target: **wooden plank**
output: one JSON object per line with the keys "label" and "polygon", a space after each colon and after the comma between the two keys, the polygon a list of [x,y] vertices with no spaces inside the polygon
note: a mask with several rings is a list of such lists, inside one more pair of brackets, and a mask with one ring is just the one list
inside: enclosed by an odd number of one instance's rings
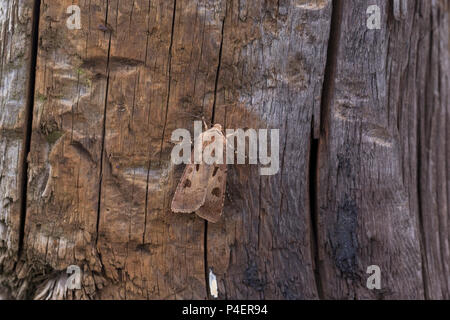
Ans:
{"label": "wooden plank", "polygon": [[[104,162],[99,235],[99,244],[105,269],[121,287],[121,298],[141,297],[178,299],[183,298],[206,298],[203,257],[204,222],[193,215],[174,214],[170,210],[170,202],[181,172],[182,166],[176,171],[169,158],[173,145],[170,141],[172,131],[178,128],[193,129],[193,115],[203,115],[210,118],[216,64],[220,42],[221,1],[202,2],[177,0],[173,2],[152,3],[149,9],[144,1],[134,1],[134,9],[124,2],[111,2],[111,19],[116,23],[117,37],[111,39],[111,57],[125,57],[138,63],[138,67],[125,68],[116,74],[111,74],[107,106]],[[111,296],[117,296],[114,286],[110,291]],[[130,51],[130,44],[137,49]],[[120,112],[119,107],[126,109]]]}
{"label": "wooden plank", "polygon": [[84,1],[79,4],[80,8],[82,29],[69,29],[66,25],[68,7],[72,5],[72,1],[49,2],[41,1],[38,54],[31,148],[29,158],[27,213],[25,231],[25,252],[28,259],[41,262],[35,265],[36,273],[42,273],[45,265],[64,274],[67,267],[72,264],[79,266],[86,271],[86,281],[90,280],[90,287],[84,289],[83,296],[92,295],[95,289],[91,274],[100,275],[101,265],[95,246],[98,198],[104,109],[107,84],[107,68],[109,41],[109,34],[99,29],[99,25],[105,23],[106,4]]}
{"label": "wooden plank", "polygon": [[[0,289],[0,297],[70,299],[209,299],[208,276],[210,270],[217,276],[219,299],[414,299],[450,299],[449,206],[449,103],[448,1],[409,0],[405,17],[394,17],[391,1],[263,0],[80,1],[81,30],[66,27],[67,9],[74,1],[41,1],[35,92],[25,220],[21,219],[20,184],[26,152],[26,117],[31,57],[31,0],[0,0],[0,152],[0,201],[0,266],[3,272],[0,281],[8,290]],[[206,223],[194,214],[173,214],[169,204],[184,167],[171,164],[171,133],[180,127],[193,131],[193,121],[203,118],[226,128],[280,129],[280,171],[274,176],[261,176],[257,165],[231,165],[229,169],[224,215],[217,224]],[[60,286],[67,278],[66,268],[74,263],[83,269],[82,290],[68,291]],[[370,3],[381,7],[381,30],[367,30],[365,12]],[[366,269],[371,265],[381,266],[382,290],[368,290]],[[21,237],[21,221],[25,223],[22,258],[16,261]]]}
{"label": "wooden plank", "polygon": [[[449,122],[450,99],[449,94],[449,80],[450,72],[447,39],[448,1],[422,2],[415,14],[416,19],[420,17],[425,17],[420,31],[416,31],[416,35],[411,43],[409,76],[418,80],[414,83],[408,81],[403,99],[407,104],[415,105],[414,111],[401,109],[402,117],[408,117],[410,124],[416,122],[415,132],[417,148],[412,152],[417,152],[417,167],[413,167],[417,172],[417,195],[420,230],[422,234],[422,259],[425,293],[426,299],[450,299],[450,251],[449,247],[450,235],[450,192],[450,177],[448,141],[450,137]],[[411,130],[402,122],[403,136],[408,142]]]}
{"label": "wooden plank", "polygon": [[[397,52],[388,53],[389,37],[397,37],[387,32],[387,15],[382,16],[382,28],[378,30],[368,30],[364,21],[355,25],[355,20],[366,15],[367,2],[343,1],[342,18],[336,21],[341,27],[338,51],[330,53],[337,56],[334,93],[324,123],[325,130],[320,140],[319,151],[318,216],[319,252],[325,297],[331,299],[418,298],[423,298],[419,237],[417,218],[410,205],[409,198],[402,179],[401,160],[398,132],[388,101],[390,87],[388,61]],[[383,291],[373,291],[366,288],[367,268],[372,265],[380,266],[383,276]],[[382,12],[389,12],[387,1],[376,1]]]}
{"label": "wooden plank", "polygon": [[21,199],[21,181],[23,169],[23,160],[26,123],[27,98],[28,94],[31,56],[31,40],[33,1],[25,0],[1,0],[0,5],[0,155],[0,267],[3,271],[2,279],[12,271],[16,260],[20,241]]}
{"label": "wooden plank", "polygon": [[[408,15],[402,21],[394,21],[391,15],[382,15],[381,30],[367,30],[365,23],[355,24],[356,19],[365,15],[367,4],[359,1],[344,2],[341,37],[339,44],[334,94],[327,116],[326,130],[320,140],[318,204],[319,241],[322,281],[326,298],[349,299],[395,299],[448,298],[448,223],[448,203],[445,174],[445,156],[436,141],[447,141],[448,135],[443,119],[448,111],[448,99],[429,101],[433,97],[446,97],[438,88],[448,88],[448,54],[438,48],[447,36],[442,25],[445,15],[444,2],[417,1],[408,3]],[[366,289],[367,269],[371,265],[378,265],[382,272],[382,291],[371,291]],[[376,1],[382,12],[391,12],[391,5],[386,1]]]}
{"label": "wooden plank", "polygon": [[80,3],[82,29],[70,30],[64,26],[67,18],[66,10],[71,1],[50,4],[43,0],[41,13],[40,40],[34,118],[26,234],[27,257],[40,260],[42,265],[50,265],[55,272],[64,272],[69,264],[79,265],[84,270],[83,291],[76,297],[123,298],[206,298],[203,258],[204,222],[193,215],[176,215],[170,212],[169,203],[182,168],[175,169],[170,162],[171,132],[178,127],[192,130],[193,113],[210,118],[221,31],[221,2],[198,3],[190,1],[161,2],[137,1],[84,1]]}
{"label": "wooden plank", "polygon": [[316,283],[312,227],[309,192],[309,164],[314,119],[320,119],[320,102],[326,58],[331,11],[331,1],[240,1],[229,4],[225,22],[222,60],[217,92],[216,120],[227,128],[280,129],[280,171],[274,176],[260,176],[258,165],[230,165],[228,176],[228,195],[222,220],[216,224],[208,224],[207,245],[208,249],[207,270],[211,269],[218,279],[219,298],[232,299],[315,299],[319,297],[320,284]]}

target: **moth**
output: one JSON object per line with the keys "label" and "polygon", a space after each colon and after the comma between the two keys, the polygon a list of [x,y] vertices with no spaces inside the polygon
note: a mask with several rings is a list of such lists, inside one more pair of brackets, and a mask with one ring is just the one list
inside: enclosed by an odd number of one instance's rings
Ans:
{"label": "moth", "polygon": [[185,166],[184,172],[175,192],[171,206],[172,211],[176,213],[195,213],[200,217],[210,222],[214,223],[218,222],[222,214],[223,210],[225,195],[227,172],[227,165],[223,158],[220,164],[218,160],[211,164],[206,163],[204,159],[199,163],[194,163],[196,150],[206,150],[211,143],[215,142],[220,143],[223,149],[222,156],[226,154],[226,139],[224,135],[220,124],[217,124],[208,130],[200,134],[193,151],[191,155],[191,162]]}

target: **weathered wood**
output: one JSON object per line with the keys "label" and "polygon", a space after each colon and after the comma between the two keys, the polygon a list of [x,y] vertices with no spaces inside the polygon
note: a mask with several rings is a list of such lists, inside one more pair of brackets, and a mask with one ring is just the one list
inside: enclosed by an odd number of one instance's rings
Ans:
{"label": "weathered wood", "polygon": [[[32,83],[32,8],[35,0],[0,0],[0,213],[0,297],[66,299],[209,299],[209,270],[217,276],[219,299],[450,299],[449,204],[450,195],[449,100],[449,1],[409,0],[406,16],[394,18],[392,1],[302,0],[186,0],[80,1],[81,30],[66,28],[67,10],[73,1],[40,0],[36,77],[30,154],[26,155],[28,90]],[[172,214],[169,204],[184,167],[170,163],[172,131],[180,127],[193,131],[193,121],[202,119],[229,128],[280,129],[280,170],[275,176],[261,176],[257,165],[229,165],[225,210],[218,224],[207,223],[193,214]],[[82,290],[68,290],[65,284],[69,264],[83,268]],[[366,269],[372,264],[382,267],[382,290],[368,290]],[[381,8],[381,30],[367,30],[367,6],[375,4]],[[26,215],[21,215],[22,178],[26,156],[28,160]],[[19,244],[23,242],[22,253],[18,259]]]}
{"label": "weathered wood", "polygon": [[[170,136],[173,129],[193,126],[189,112],[211,114],[212,101],[221,30],[220,3],[205,5],[186,1],[168,2],[156,4],[146,1],[126,1],[90,2],[81,7],[83,28],[77,31],[64,29],[66,2],[48,5],[44,0],[42,5],[40,33],[42,37],[38,60],[37,91],[41,100],[36,102],[34,117],[29,202],[27,217],[27,249],[30,254],[61,271],[71,263],[85,266],[85,274],[100,278],[108,278],[107,285],[98,296],[104,298],[206,298],[203,259],[204,222],[189,215],[176,215],[170,212],[168,204],[177,181],[169,158],[171,149]],[[111,31],[104,32],[98,25],[108,25]],[[178,111],[186,111],[180,118]]]}
{"label": "weathered wood", "polygon": [[[29,94],[29,75],[31,56],[31,44],[33,1],[25,0],[1,0],[0,5],[0,155],[0,283],[7,283],[10,287],[18,284],[10,282],[15,277],[8,277],[14,269],[20,243],[22,184],[24,156],[24,137],[26,129],[26,120],[27,98]],[[0,295],[7,297],[8,293],[0,284]]]}
{"label": "weathered wood", "polygon": [[[399,22],[384,14],[381,30],[368,30],[363,23],[355,25],[354,21],[365,14],[367,6],[361,1],[345,1],[340,23],[341,27],[335,79],[335,93],[330,105],[324,132],[320,141],[318,203],[319,210],[318,223],[322,281],[327,298],[353,298],[360,299],[377,298],[440,299],[449,297],[448,250],[448,198],[447,194],[448,174],[446,142],[449,138],[445,120],[449,111],[448,88],[448,52],[445,48],[446,18],[446,1],[409,1],[407,18]],[[383,292],[368,291],[365,285],[367,277],[366,270],[369,265],[379,265],[384,275]],[[386,1],[377,1],[383,12],[391,12],[391,5]]]}
{"label": "weathered wood", "polygon": [[228,189],[229,195],[222,221],[217,224],[208,224],[207,244],[208,250],[207,268],[212,269],[218,278],[220,296],[229,299],[318,299],[318,291],[314,271],[314,254],[311,241],[312,237],[309,196],[309,163],[314,115],[319,120],[320,101],[322,89],[332,5],[330,1],[291,1],[269,2],[233,1],[228,8],[225,20],[222,59],[218,84],[215,122],[223,123],[226,128],[280,128],[280,172],[273,176],[259,176],[258,166],[240,165],[230,166],[228,176]]}
{"label": "weathered wood", "polygon": [[[425,292],[425,297],[431,299],[450,299],[450,250],[449,246],[450,234],[450,169],[448,165],[450,153],[448,143],[450,136],[449,108],[450,108],[449,54],[446,34],[448,33],[448,1],[439,1],[434,3],[428,2],[418,7],[414,17],[420,22],[421,30],[417,30],[412,38],[410,45],[408,72],[410,77],[417,80],[414,85],[409,79],[405,88],[400,112],[402,119],[400,126],[402,136],[410,145],[409,138],[416,136],[416,148],[409,148],[409,154],[417,152],[417,158],[416,167],[412,166],[411,171],[415,170],[416,179],[412,183],[417,189],[417,198],[419,218],[419,231],[421,235],[423,273]],[[417,124],[412,127],[416,134],[411,134],[411,123]],[[406,109],[407,105],[412,105],[416,108]],[[406,120],[410,123],[407,130]],[[424,17],[424,21],[419,21],[420,17]],[[405,142],[404,150],[408,150]]]}

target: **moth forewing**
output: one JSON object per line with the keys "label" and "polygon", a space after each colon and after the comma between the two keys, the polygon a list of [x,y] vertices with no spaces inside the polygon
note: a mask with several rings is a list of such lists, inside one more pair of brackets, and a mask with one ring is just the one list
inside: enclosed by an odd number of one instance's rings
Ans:
{"label": "moth forewing", "polygon": [[194,153],[199,151],[194,148],[191,159],[191,164],[186,165],[182,178],[177,187],[172,203],[172,211],[179,213],[188,213],[195,212],[201,217],[211,222],[216,222],[220,219],[223,209],[225,194],[227,168],[224,157],[226,150],[226,140],[222,132],[220,124],[215,126],[201,134],[198,140],[197,148],[201,145],[203,152],[202,163],[193,163],[194,159]]}
{"label": "moth forewing", "polygon": [[192,213],[198,210],[204,203],[206,196],[207,183],[211,168],[208,167],[201,164],[196,164],[194,160],[195,158],[194,150],[191,154],[191,163],[186,165],[181,179],[178,185],[173,198],[171,206],[172,211],[176,213]]}
{"label": "moth forewing", "polygon": [[202,218],[210,222],[214,223],[218,222],[223,212],[223,209],[225,197],[226,182],[227,174],[227,164],[223,164],[214,167],[213,174],[208,182],[204,204],[196,211],[196,214]]}
{"label": "moth forewing", "polygon": [[226,139],[222,132],[220,125],[216,125],[206,133],[204,138],[209,142],[204,143],[204,161],[211,164],[205,164],[213,169],[208,180],[205,201],[203,205],[196,211],[197,215],[210,222],[214,223],[218,222],[222,214],[223,210],[225,195],[227,172],[227,166],[225,163],[226,143]]}
{"label": "moth forewing", "polygon": [[204,204],[206,196],[206,187],[209,174],[208,169],[200,165],[187,164],[181,179],[177,187],[171,206],[172,211],[176,213],[191,213],[196,211]]}
{"label": "moth forewing", "polygon": [[221,130],[220,125],[215,125],[214,127],[207,131],[203,133],[202,137],[203,145],[203,163],[206,165],[218,165],[226,163],[224,159],[226,140]]}

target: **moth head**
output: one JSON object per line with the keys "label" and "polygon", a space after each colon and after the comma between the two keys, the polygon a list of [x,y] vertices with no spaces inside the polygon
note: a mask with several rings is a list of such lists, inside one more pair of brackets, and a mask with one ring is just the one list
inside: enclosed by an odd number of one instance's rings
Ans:
{"label": "moth head", "polygon": [[220,124],[216,124],[212,127],[221,131],[222,131],[222,126]]}

